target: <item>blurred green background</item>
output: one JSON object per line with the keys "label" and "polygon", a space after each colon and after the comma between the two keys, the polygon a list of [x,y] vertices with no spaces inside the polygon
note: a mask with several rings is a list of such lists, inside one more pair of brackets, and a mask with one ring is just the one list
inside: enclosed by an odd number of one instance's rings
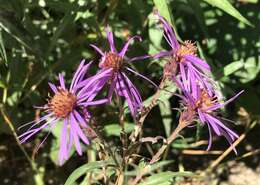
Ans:
{"label": "blurred green background", "polygon": [[[139,34],[144,41],[131,46],[127,55],[131,57],[148,53],[153,54],[167,47],[153,13],[156,8],[169,20],[176,29],[181,40],[191,40],[197,43],[200,56],[205,59],[212,67],[215,80],[219,81],[219,86],[226,97],[230,97],[244,88],[245,93],[236,101],[227,107],[223,114],[228,118],[234,120],[235,124],[230,124],[240,135],[246,132],[245,137],[238,146],[239,156],[232,154],[220,164],[209,179],[204,179],[200,182],[194,182],[192,178],[186,181],[196,184],[216,184],[231,183],[234,171],[243,177],[235,176],[234,179],[252,180],[253,184],[260,184],[259,169],[260,107],[260,6],[260,2],[256,0],[235,0],[229,1],[223,0],[157,0],[151,1],[133,0],[0,0],[0,98],[1,102],[0,131],[0,184],[38,184],[63,184],[74,169],[85,163],[95,151],[88,148],[82,157],[73,154],[69,161],[61,167],[56,166],[58,127],[54,131],[42,148],[34,155],[34,147],[39,143],[46,133],[42,132],[22,146],[18,146],[15,136],[22,133],[16,129],[21,125],[38,117],[41,113],[32,107],[45,104],[49,93],[48,81],[57,82],[57,73],[63,73],[68,82],[81,59],[94,60],[94,66],[91,70],[91,74],[96,73],[99,56],[88,44],[95,43],[105,50],[108,46],[104,29],[109,24],[115,34],[118,50],[129,36]],[[195,144],[208,139],[207,128],[187,128],[183,134],[185,139],[177,139],[168,152],[168,158],[175,161],[166,168],[174,171],[182,169],[193,171],[205,170],[210,163],[216,159],[218,155],[197,155],[188,150],[196,149],[205,150],[206,145]],[[168,135],[175,122],[177,114],[171,107],[179,107],[176,97],[162,97],[165,101],[153,110],[147,119],[144,129],[145,136]],[[117,145],[119,132],[117,116],[117,109],[114,104],[101,108],[93,108],[92,112],[97,115],[102,115],[101,124],[112,144]],[[133,67],[159,84],[162,73],[163,61],[153,60],[137,61]],[[142,80],[130,75],[131,79],[140,90],[143,100],[148,99],[155,91],[152,87],[148,88]],[[212,150],[219,150],[223,151],[228,147],[223,138],[216,138]],[[149,158],[149,146],[140,154]],[[134,126],[130,118],[127,130],[132,131]],[[179,183],[185,183],[185,179],[181,179]],[[26,151],[27,157],[22,150]],[[32,171],[37,169],[37,173]],[[249,184],[246,180],[244,184]]]}

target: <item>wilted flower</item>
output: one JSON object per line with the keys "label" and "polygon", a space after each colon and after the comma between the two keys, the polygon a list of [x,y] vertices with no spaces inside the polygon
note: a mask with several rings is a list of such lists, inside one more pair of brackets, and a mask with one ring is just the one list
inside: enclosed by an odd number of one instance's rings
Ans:
{"label": "wilted flower", "polygon": [[[65,83],[63,75],[59,73],[59,79],[60,85],[56,86],[50,82],[49,84],[54,94],[48,101],[48,103],[44,106],[39,108],[44,110],[47,114],[42,117],[38,120],[29,123],[24,125],[33,124],[27,131],[19,136],[21,143],[25,142],[31,137],[40,131],[48,128],[49,132],[40,144],[37,149],[37,151],[45,141],[53,128],[58,124],[62,124],[62,128],[60,138],[59,160],[61,165],[66,158],[67,160],[70,151],[73,145],[74,145],[78,154],[82,156],[82,150],[80,144],[80,140],[82,140],[84,144],[90,144],[88,139],[83,132],[83,128],[88,128],[87,122],[89,121],[86,118],[90,117],[89,113],[87,112],[85,107],[89,105],[96,105],[104,103],[108,100],[105,99],[93,101],[97,93],[103,85],[101,81],[95,81],[94,84],[90,77],[86,80],[83,80],[88,69],[91,63],[85,64],[85,61],[83,60],[74,75],[69,89],[65,87]],[[84,111],[82,109],[84,106]]]}
{"label": "wilted flower", "polygon": [[106,30],[108,42],[109,42],[110,50],[109,52],[104,52],[95,45],[91,45],[96,51],[102,55],[99,63],[100,71],[95,76],[99,76],[106,82],[110,85],[108,95],[108,99],[110,102],[114,91],[118,95],[124,97],[128,104],[131,114],[135,118],[138,111],[142,106],[142,100],[140,94],[137,89],[129,79],[124,71],[128,71],[148,81],[156,86],[152,81],[130,68],[126,66],[128,64],[134,61],[149,58],[149,56],[147,55],[126,59],[125,55],[130,43],[135,39],[141,40],[140,36],[134,36],[129,39],[125,44],[120,52],[118,52],[115,46],[114,41],[113,33],[112,33],[107,26]]}
{"label": "wilted flower", "polygon": [[[209,150],[211,146],[212,142],[212,131],[218,135],[219,136],[224,136],[228,141],[230,146],[237,137],[238,139],[238,135],[224,124],[222,122],[220,117],[216,116],[216,110],[217,110],[223,107],[232,101],[240,95],[243,91],[240,92],[225,102],[220,102],[216,96],[210,96],[208,92],[204,89],[202,89],[198,88],[197,96],[195,97],[191,96],[188,92],[184,92],[183,100],[185,106],[189,107],[189,110],[193,109],[196,113],[196,116],[194,117],[194,112],[192,111],[187,112],[186,114],[189,113],[193,115],[185,116],[189,118],[193,117],[195,118],[193,119],[199,119],[202,124],[206,124],[208,125],[209,133],[209,144],[207,149]],[[236,152],[235,148],[234,151]]]}
{"label": "wilted flower", "polygon": [[164,37],[169,45],[170,45],[171,49],[170,51],[163,51],[159,53],[154,56],[156,58],[165,57],[169,58],[168,62],[164,68],[164,75],[169,78],[175,77],[179,74],[180,81],[186,89],[192,94],[197,92],[197,87],[199,86],[208,90],[211,95],[214,94],[213,84],[213,80],[206,74],[211,72],[210,66],[203,60],[197,57],[196,52],[197,54],[197,49],[195,45],[190,41],[185,41],[181,45],[177,40],[174,31],[171,26],[163,17],[156,13],[163,24],[164,33]]}

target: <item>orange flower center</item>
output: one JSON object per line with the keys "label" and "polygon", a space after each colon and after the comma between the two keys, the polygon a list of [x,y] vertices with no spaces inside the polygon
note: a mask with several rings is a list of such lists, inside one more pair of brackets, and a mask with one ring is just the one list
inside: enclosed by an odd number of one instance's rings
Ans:
{"label": "orange flower center", "polygon": [[175,54],[177,58],[177,61],[182,62],[183,60],[183,56],[186,55],[196,55],[197,51],[197,49],[195,45],[195,44],[190,41],[184,41],[184,44],[179,47]]}
{"label": "orange flower center", "polygon": [[76,103],[77,99],[75,95],[66,90],[60,89],[58,89],[58,93],[57,91],[54,96],[50,99],[49,104],[49,108],[50,108],[53,113],[54,111],[55,116],[59,118],[64,118],[68,116],[68,115],[73,109]]}
{"label": "orange flower center", "polygon": [[111,52],[107,53],[106,53],[99,65],[102,68],[112,68],[115,70],[113,71],[118,71],[122,65],[123,58],[116,54]]}
{"label": "orange flower center", "polygon": [[196,104],[197,107],[203,109],[201,110],[206,110],[210,107],[214,105],[218,100],[217,97],[213,97],[209,96],[209,95],[206,90],[203,90],[201,94],[200,100],[197,101]]}

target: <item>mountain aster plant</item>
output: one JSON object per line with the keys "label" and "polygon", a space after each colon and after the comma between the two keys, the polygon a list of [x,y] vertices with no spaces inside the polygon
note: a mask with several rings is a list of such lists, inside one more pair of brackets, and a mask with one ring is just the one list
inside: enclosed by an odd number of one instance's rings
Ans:
{"label": "mountain aster plant", "polygon": [[89,121],[85,118],[90,118],[90,114],[87,112],[86,107],[90,105],[97,105],[108,102],[104,99],[94,101],[94,99],[100,89],[103,86],[102,81],[98,81],[96,77],[94,82],[91,77],[87,79],[83,80],[89,68],[91,63],[85,64],[84,59],[80,64],[73,77],[70,87],[66,89],[64,78],[62,74],[59,74],[59,80],[60,84],[57,86],[49,82],[50,87],[54,94],[48,101],[48,103],[44,106],[39,108],[45,111],[47,115],[45,115],[38,120],[25,124],[24,126],[32,124],[32,126],[25,132],[19,136],[21,143],[25,142],[34,135],[44,129],[49,129],[49,133],[47,135],[40,144],[37,149],[37,151],[45,141],[53,128],[58,124],[62,124],[62,128],[60,138],[60,146],[58,158],[61,165],[68,157],[73,145],[74,145],[78,154],[82,156],[82,150],[80,145],[80,141],[83,141],[84,144],[88,145],[89,141],[83,131],[84,128],[88,128],[87,122]]}

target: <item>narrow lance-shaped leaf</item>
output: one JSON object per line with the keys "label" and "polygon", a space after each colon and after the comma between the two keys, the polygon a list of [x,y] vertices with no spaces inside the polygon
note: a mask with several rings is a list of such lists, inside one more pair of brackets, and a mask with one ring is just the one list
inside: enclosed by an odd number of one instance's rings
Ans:
{"label": "narrow lance-shaped leaf", "polygon": [[183,177],[187,176],[186,177],[194,175],[190,172],[172,172],[168,171],[166,172],[161,172],[153,175],[147,178],[144,182],[138,183],[138,185],[158,185],[163,183],[165,184],[167,182],[171,182],[172,184],[172,179],[175,177]]}
{"label": "narrow lance-shaped leaf", "polygon": [[242,15],[240,13],[237,9],[233,7],[231,3],[227,0],[203,0],[213,6],[215,6],[229,14],[237,19],[242,22],[248,25],[253,26],[253,24],[252,24]]}
{"label": "narrow lance-shaped leaf", "polygon": [[2,37],[2,29],[0,29],[0,52],[1,56],[4,61],[5,65],[7,65],[7,57],[4,44],[4,41]]}
{"label": "narrow lance-shaped leaf", "polygon": [[81,166],[72,172],[73,173],[69,176],[64,185],[73,185],[79,177],[80,177],[88,172],[95,170],[113,163],[106,161],[96,161],[94,162],[90,162]]}

